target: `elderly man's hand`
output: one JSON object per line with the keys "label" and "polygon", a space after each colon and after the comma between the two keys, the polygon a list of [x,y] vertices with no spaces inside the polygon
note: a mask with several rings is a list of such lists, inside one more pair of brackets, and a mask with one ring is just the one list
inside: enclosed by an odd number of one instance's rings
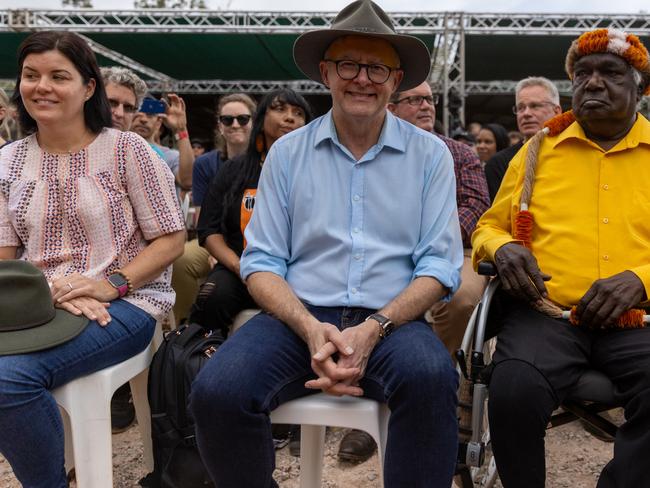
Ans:
{"label": "elderly man's hand", "polygon": [[537,302],[548,294],[544,282],[550,280],[551,276],[541,272],[535,258],[529,250],[523,246],[513,243],[509,243],[500,247],[495,254],[495,264],[504,290],[516,297],[527,302]]}
{"label": "elderly man's hand", "polygon": [[605,279],[596,280],[579,302],[576,311],[580,325],[599,328],[613,325],[622,313],[636,306],[645,299],[645,289],[643,284],[636,274],[630,271],[624,271]]}

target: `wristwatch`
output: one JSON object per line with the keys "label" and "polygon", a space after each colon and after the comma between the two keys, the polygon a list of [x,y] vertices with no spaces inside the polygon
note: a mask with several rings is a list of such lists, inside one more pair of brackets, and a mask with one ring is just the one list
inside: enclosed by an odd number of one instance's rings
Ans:
{"label": "wristwatch", "polygon": [[129,285],[128,281],[122,273],[116,272],[108,276],[107,280],[111,286],[115,288],[118,292],[120,298],[124,297],[129,291]]}
{"label": "wristwatch", "polygon": [[376,313],[367,317],[366,321],[371,319],[377,321],[380,327],[380,338],[382,339],[388,336],[393,332],[394,326],[393,322],[388,318],[380,314]]}

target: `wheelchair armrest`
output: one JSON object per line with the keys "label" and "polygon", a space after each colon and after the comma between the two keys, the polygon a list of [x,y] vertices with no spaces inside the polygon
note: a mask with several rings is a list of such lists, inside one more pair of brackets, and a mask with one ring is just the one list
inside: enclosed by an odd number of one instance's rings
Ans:
{"label": "wheelchair armrest", "polygon": [[486,276],[494,276],[498,275],[496,267],[493,262],[489,261],[483,261],[479,263],[477,271],[479,275]]}

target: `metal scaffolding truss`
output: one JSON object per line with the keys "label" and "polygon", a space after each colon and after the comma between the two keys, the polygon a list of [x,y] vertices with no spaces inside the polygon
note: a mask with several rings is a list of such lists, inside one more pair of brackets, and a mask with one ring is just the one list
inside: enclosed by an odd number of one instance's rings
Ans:
{"label": "metal scaffolding truss", "polygon": [[[328,26],[337,14],[332,12],[245,12],[197,10],[191,11],[146,9],[126,11],[77,9],[73,10],[43,10],[18,9],[14,10],[0,10],[0,31],[29,31],[45,29],[73,29],[77,32],[148,32],[259,33],[299,33],[309,30]],[[616,28],[644,35],[650,35],[650,15],[560,14],[504,14],[449,12],[402,12],[390,14],[398,31],[414,34],[438,34],[451,30],[473,34],[502,34],[534,35],[545,34],[572,35],[598,27]]]}
{"label": "metal scaffolding truss", "polygon": [[[451,12],[391,13],[398,33],[434,35],[430,81],[443,95],[443,120],[446,128],[463,121],[465,100],[468,95],[513,93],[516,81],[499,81],[465,82],[465,40],[467,35],[554,35],[573,36],[590,29],[607,27],[630,31],[643,36],[650,36],[650,15],[560,14],[502,14]],[[306,31],[329,26],[336,14],[332,12],[243,12],[196,10],[192,11],[147,9],[127,11],[99,10],[0,10],[0,32],[29,32],[41,30],[70,30],[80,33],[158,33],[299,34]],[[146,76],[153,91],[174,90],[181,93],[222,93],[234,90],[255,93],[265,93],[281,86],[290,86],[302,93],[325,93],[324,87],[311,81],[203,80],[177,80],[91,41],[94,51]],[[569,94],[570,88],[565,80],[558,82],[561,92]],[[0,86],[11,88],[13,81],[0,79]]]}
{"label": "metal scaffolding truss", "polygon": [[634,33],[638,35],[650,35],[650,15],[644,14],[632,15],[587,14],[478,14],[464,13],[462,22],[466,34],[531,35],[549,34],[562,35],[576,35],[595,28],[614,28]]}
{"label": "metal scaffolding truss", "polygon": [[[491,81],[470,81],[465,83],[465,93],[467,96],[472,95],[488,95],[492,94],[497,95],[502,94],[512,95],[515,91],[515,87],[518,81],[508,80],[493,80]],[[568,80],[552,80],[561,95],[571,95],[571,82]]]}
{"label": "metal scaffolding truss", "polygon": [[[236,12],[197,10],[192,11],[147,9],[127,11],[95,10],[38,10],[23,9],[17,10],[0,11],[0,30],[29,31],[46,29],[51,30],[66,30],[73,29],[77,32],[182,33],[246,33],[268,34],[281,33],[299,33],[328,26],[337,14],[332,12],[321,13],[309,12]],[[398,30],[414,34],[429,34],[444,31],[442,18],[438,15],[403,13],[391,14]]]}

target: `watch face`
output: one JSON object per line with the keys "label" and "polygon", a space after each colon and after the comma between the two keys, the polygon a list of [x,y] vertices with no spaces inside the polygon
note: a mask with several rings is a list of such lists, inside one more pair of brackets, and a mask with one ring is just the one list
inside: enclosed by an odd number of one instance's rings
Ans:
{"label": "watch face", "polygon": [[107,279],[111,285],[117,288],[127,285],[127,282],[122,275],[118,274],[111,274]]}

